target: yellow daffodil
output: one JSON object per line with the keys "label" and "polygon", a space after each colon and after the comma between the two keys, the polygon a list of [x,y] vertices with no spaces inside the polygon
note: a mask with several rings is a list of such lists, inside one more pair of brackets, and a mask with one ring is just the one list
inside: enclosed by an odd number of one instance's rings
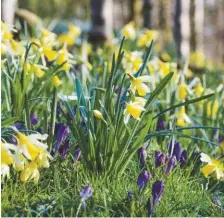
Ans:
{"label": "yellow daffodil", "polygon": [[136,102],[131,102],[126,104],[126,108],[124,112],[124,123],[127,124],[130,118],[131,115],[134,119],[140,120],[139,119],[141,118],[139,118],[141,114],[141,112],[145,110],[143,106],[142,108],[142,103]]}
{"label": "yellow daffodil", "polygon": [[122,61],[123,67],[124,68],[126,73],[133,74],[135,74],[140,68],[142,64],[142,62],[141,53],[137,52],[126,52]]}
{"label": "yellow daffodil", "polygon": [[153,30],[146,30],[140,37],[137,43],[138,46],[141,47],[145,46],[149,46],[152,40],[156,40],[158,33],[157,31]]}
{"label": "yellow daffodil", "polygon": [[177,120],[176,125],[179,126],[185,126],[187,121],[188,124],[189,123],[191,123],[191,120],[190,119],[185,112],[185,108],[183,105],[178,112],[177,116]]}
{"label": "yellow daffodil", "polygon": [[135,78],[136,77],[131,77],[131,84],[130,88],[133,93],[135,94],[136,89],[137,91],[140,96],[145,96],[148,92],[149,94],[150,90],[149,87],[144,83],[149,82],[153,79],[152,78],[151,76],[142,76]]}
{"label": "yellow daffodil", "polygon": [[161,55],[162,60],[166,62],[170,62],[171,61],[171,57],[170,56],[167,52],[163,52]]}
{"label": "yellow daffodil", "polygon": [[122,32],[122,33],[126,38],[127,39],[134,40],[136,37],[136,31],[134,27],[134,23],[132,22],[131,22],[127,24],[123,27]]}
{"label": "yellow daffodil", "polygon": [[81,31],[79,27],[72,25],[69,26],[69,31],[66,33],[64,33],[58,36],[57,41],[58,39],[59,44],[65,44],[65,43],[69,46],[73,45],[75,43],[75,39],[80,35]]}
{"label": "yellow daffodil", "polygon": [[162,75],[160,76],[164,77],[167,76],[170,72],[170,64],[169,63],[165,63],[161,61],[159,63],[159,69]]}
{"label": "yellow daffodil", "polygon": [[45,47],[45,46],[49,48],[50,48],[56,44],[56,34],[53,33],[44,28],[41,30],[41,34],[40,41],[42,46]]}
{"label": "yellow daffodil", "polygon": [[93,110],[94,116],[99,119],[104,120],[104,118],[102,114],[99,110]]}
{"label": "yellow daffodil", "polygon": [[33,71],[36,75],[39,79],[40,78],[44,76],[45,72],[42,70],[41,69],[39,65],[35,64],[33,66]]}
{"label": "yellow daffodil", "polygon": [[52,79],[53,84],[57,87],[59,87],[62,83],[58,76],[56,75],[57,76],[53,76]]}
{"label": "yellow daffodil", "polygon": [[47,57],[48,61],[50,61],[50,62],[56,59],[57,56],[57,52],[53,50],[52,49],[47,47],[43,47],[42,53]]}
{"label": "yellow daffodil", "polygon": [[34,179],[35,182],[38,182],[40,174],[39,175],[38,165],[36,160],[35,160],[33,161],[32,161],[26,165],[24,169],[21,173],[20,175],[20,179],[22,182],[26,182],[30,180]]}
{"label": "yellow daffodil", "polygon": [[204,54],[201,52],[197,51],[190,54],[190,56],[189,61],[190,65],[195,66],[197,68],[203,68],[205,66],[205,62],[206,63]]}
{"label": "yellow daffodil", "polygon": [[207,107],[207,115],[208,117],[212,117],[214,119],[216,116],[218,111],[219,105],[218,101],[216,100],[213,102],[208,102]]}
{"label": "yellow daffodil", "polygon": [[21,133],[22,132],[18,132],[16,133],[18,140],[18,144],[19,148],[21,148],[23,152],[24,156],[30,160],[33,160],[37,158],[37,156],[45,150],[46,150],[48,146],[40,141],[41,140],[46,140],[48,136],[48,135],[44,134],[46,135],[36,134],[32,134],[27,136]]}
{"label": "yellow daffodil", "polygon": [[4,23],[1,21],[1,41],[7,41],[13,38],[13,37],[10,30],[9,26]]}
{"label": "yellow daffodil", "polygon": [[194,91],[197,96],[201,96],[203,94],[204,90],[203,86],[202,86],[201,82],[199,82],[195,85],[194,90]]}
{"label": "yellow daffodil", "polygon": [[59,65],[63,64],[64,65],[60,68],[63,70],[69,70],[71,67],[72,66],[68,63],[69,59],[69,54],[66,48],[66,46],[64,46],[58,53],[58,58],[57,56],[56,64]]}
{"label": "yellow daffodil", "polygon": [[21,44],[21,43],[16,41],[13,39],[10,40],[10,41],[13,54],[18,55],[22,55],[24,52],[24,48]]}
{"label": "yellow daffodil", "polygon": [[139,103],[142,107],[144,107],[146,103],[146,99],[145,99],[141,97],[136,97],[135,96],[134,101]]}
{"label": "yellow daffodil", "polygon": [[201,171],[206,178],[214,172],[216,176],[216,177],[218,180],[222,178],[224,178],[224,166],[222,161],[220,160],[211,159],[207,154],[203,153],[202,152],[200,160],[203,162],[207,163],[207,165],[205,165],[202,169],[201,167]]}
{"label": "yellow daffodil", "polygon": [[187,79],[191,79],[194,75],[192,71],[188,68],[184,74]]}
{"label": "yellow daffodil", "polygon": [[187,86],[185,82],[183,81],[178,85],[177,92],[177,96],[178,100],[185,100],[188,94],[187,91]]}

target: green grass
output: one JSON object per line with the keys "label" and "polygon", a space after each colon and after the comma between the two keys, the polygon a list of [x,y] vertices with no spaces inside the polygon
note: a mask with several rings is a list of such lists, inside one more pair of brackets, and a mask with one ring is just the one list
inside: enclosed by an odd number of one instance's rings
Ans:
{"label": "green grass", "polygon": [[[137,162],[132,161],[129,167],[121,177],[108,180],[103,180],[100,176],[87,174],[81,163],[74,164],[70,157],[63,161],[61,159],[54,162],[49,169],[45,169],[41,171],[41,175],[38,185],[31,182],[24,184],[17,179],[18,173],[12,175],[12,179],[5,181],[2,186],[2,216],[21,216],[35,216],[67,217],[82,216],[97,216],[101,217],[110,216],[120,217],[131,216],[147,216],[146,203],[151,194],[151,186],[154,181],[162,179],[165,183],[165,192],[154,211],[153,216],[182,216],[191,216],[195,217],[202,216],[223,216],[223,209],[212,204],[211,196],[208,191],[204,190],[202,185],[204,181],[200,175],[193,177],[189,176],[191,167],[180,169],[178,165],[166,179],[163,167],[157,168],[151,171],[153,177],[148,184],[144,191],[139,194],[136,182],[140,170]],[[76,213],[80,203],[80,197],[79,192],[86,184],[92,184],[94,191],[93,196],[86,201],[87,205],[85,209],[80,208],[79,214]],[[127,191],[133,191],[132,201],[127,201]],[[154,169],[153,158],[148,158],[148,166]],[[222,192],[219,196],[223,196]]]}

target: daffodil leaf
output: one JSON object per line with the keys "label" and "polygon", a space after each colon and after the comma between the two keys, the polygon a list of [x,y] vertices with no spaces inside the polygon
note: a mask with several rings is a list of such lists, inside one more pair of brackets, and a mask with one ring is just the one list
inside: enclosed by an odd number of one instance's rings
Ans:
{"label": "daffodil leaf", "polygon": [[3,127],[7,127],[7,126],[11,125],[18,120],[18,117],[11,117],[13,118],[9,118],[1,121],[1,125],[2,129]]}
{"label": "daffodil leaf", "polygon": [[82,106],[87,107],[87,106],[84,95],[81,83],[79,79],[77,78],[76,77],[75,81],[77,96],[79,105]]}

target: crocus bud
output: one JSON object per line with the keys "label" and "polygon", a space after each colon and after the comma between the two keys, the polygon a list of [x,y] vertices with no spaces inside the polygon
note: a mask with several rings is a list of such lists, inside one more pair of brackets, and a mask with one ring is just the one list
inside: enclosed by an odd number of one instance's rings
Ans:
{"label": "crocus bud", "polygon": [[150,173],[151,172],[149,172],[145,170],[143,170],[139,175],[138,177],[137,184],[139,186],[139,190],[145,187],[151,178],[152,177]]}
{"label": "crocus bud", "polygon": [[165,130],[165,121],[161,119],[159,119],[157,123],[157,131],[160,131]]}
{"label": "crocus bud", "polygon": [[180,168],[183,168],[185,165],[187,161],[187,151],[185,150],[183,150],[181,154],[180,161]]}
{"label": "crocus bud", "polygon": [[167,155],[166,155],[159,151],[155,151],[155,166],[158,167],[165,164],[168,160],[168,159]]}
{"label": "crocus bud", "polygon": [[[175,155],[178,162],[180,160],[181,152],[181,147],[179,142],[175,141],[173,146],[173,142],[171,141],[168,146],[168,151],[170,156],[174,156]],[[172,150],[173,148],[173,152]]]}
{"label": "crocus bud", "polygon": [[68,140],[66,140],[63,146],[60,146],[59,151],[59,152],[61,156],[61,157],[65,157],[66,153],[67,155],[68,150],[71,146],[71,142]]}
{"label": "crocus bud", "polygon": [[166,170],[165,174],[166,172],[166,175],[168,175],[172,169],[176,166],[177,160],[176,161],[176,156],[172,156],[169,161],[167,166]]}
{"label": "crocus bud", "polygon": [[30,121],[32,125],[36,125],[37,124],[39,120],[37,116],[33,113],[31,113],[30,117]]}
{"label": "crocus bud", "polygon": [[161,198],[164,191],[164,182],[162,181],[157,181],[153,183],[152,188],[152,202],[154,208],[157,205]]}
{"label": "crocus bud", "polygon": [[102,113],[98,110],[93,110],[94,116],[99,119],[104,120]]}
{"label": "crocus bud", "polygon": [[58,151],[62,143],[67,137],[69,134],[69,128],[65,125],[62,123],[57,123],[56,130],[56,132],[55,130],[57,136],[56,141],[56,151]]}
{"label": "crocus bud", "polygon": [[80,194],[81,198],[81,200],[82,202],[86,200],[92,196],[93,192],[93,188],[89,185],[85,187],[81,190]]}
{"label": "crocus bud", "polygon": [[145,164],[145,160],[147,157],[147,152],[145,148],[143,146],[141,149],[140,147],[138,151],[140,166],[140,168],[144,168]]}

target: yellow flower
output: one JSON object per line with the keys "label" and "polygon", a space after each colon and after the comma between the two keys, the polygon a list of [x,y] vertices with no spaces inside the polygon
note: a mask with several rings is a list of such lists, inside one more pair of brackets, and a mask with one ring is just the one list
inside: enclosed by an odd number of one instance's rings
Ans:
{"label": "yellow flower", "polygon": [[203,162],[207,163],[207,165],[205,165],[202,169],[201,167],[201,171],[206,178],[211,174],[215,171],[216,177],[218,180],[222,178],[224,178],[224,167],[223,163],[219,160],[215,160],[215,159],[212,160],[207,154],[203,153],[202,152],[200,160]]}
{"label": "yellow flower", "polygon": [[56,34],[53,33],[44,28],[41,31],[41,39],[40,37],[41,44],[44,48],[46,46],[48,47],[52,47],[55,43],[56,45]]}
{"label": "yellow flower", "polygon": [[64,33],[58,36],[57,41],[58,39],[59,44],[65,44],[65,43],[69,46],[73,45],[75,43],[75,39],[80,35],[81,31],[79,27],[72,25],[69,26],[69,31],[66,33]]}
{"label": "yellow flower", "polygon": [[207,115],[208,117],[212,117],[214,119],[216,117],[219,106],[219,104],[217,100],[213,101],[215,102],[209,102],[207,105]]}
{"label": "yellow flower", "polygon": [[139,119],[141,118],[139,118],[141,114],[141,112],[145,110],[143,106],[142,108],[142,103],[136,102],[131,102],[126,104],[126,108],[124,112],[124,123],[127,124],[130,118],[131,115],[134,119],[140,120]]}
{"label": "yellow flower", "polygon": [[134,40],[136,37],[136,32],[134,26],[134,24],[135,23],[131,22],[127,24],[123,27],[122,32],[122,34],[127,38],[125,39],[129,39]]}
{"label": "yellow flower", "polygon": [[133,74],[135,74],[140,68],[142,64],[142,62],[141,53],[137,52],[126,52],[122,61],[123,67],[124,68],[126,73]]}
{"label": "yellow flower", "polygon": [[24,51],[24,47],[22,46],[20,42],[14,41],[16,40],[11,39],[10,42],[11,42],[11,46],[12,50],[15,55],[22,55]]}
{"label": "yellow flower", "polygon": [[48,146],[40,141],[38,140],[45,140],[47,139],[47,135],[36,134],[32,134],[28,136],[25,135],[19,132],[16,133],[18,140],[18,147],[22,149],[24,156],[30,160],[33,160],[37,158],[37,156],[45,150],[46,150]]}
{"label": "yellow flower", "polygon": [[5,44],[3,43],[1,43],[0,47],[1,45],[1,55],[4,55],[6,52],[7,48]]}
{"label": "yellow flower", "polygon": [[201,96],[203,94],[204,90],[203,86],[202,86],[201,82],[199,82],[195,85],[194,90],[194,91],[197,96]]}
{"label": "yellow flower", "polygon": [[151,76],[142,76],[135,78],[136,77],[131,77],[131,85],[130,87],[131,91],[135,94],[136,89],[137,91],[140,96],[145,96],[148,92],[149,94],[150,90],[148,86],[143,83],[148,82],[149,82],[153,79],[152,78]]}
{"label": "yellow flower", "polygon": [[192,65],[196,67],[197,68],[203,68],[205,65],[205,56],[202,52],[198,51],[191,53],[190,56],[189,61],[190,65]]}
{"label": "yellow flower", "polygon": [[194,75],[192,71],[188,68],[184,75],[185,75],[186,78],[189,79],[193,77]]}
{"label": "yellow flower", "polygon": [[57,65],[59,65],[63,64],[64,65],[60,68],[63,70],[69,70],[71,67],[72,66],[68,63],[69,59],[69,54],[65,46],[64,45],[63,49],[62,49],[58,52],[58,56],[56,62]]}
{"label": "yellow flower", "polygon": [[183,81],[178,85],[177,92],[177,96],[178,100],[185,100],[187,96],[187,86],[185,82]]}
{"label": "yellow flower", "polygon": [[33,71],[36,75],[39,79],[40,78],[44,76],[45,72],[42,70],[41,69],[39,65],[35,64],[33,66]]}
{"label": "yellow flower", "polygon": [[165,63],[161,61],[159,61],[159,67],[161,74],[162,72],[162,77],[163,77],[167,76],[170,72],[170,64],[169,63]]}
{"label": "yellow flower", "polygon": [[165,52],[164,51],[161,55],[161,58],[165,61],[167,62],[171,61],[171,58],[169,54]]}
{"label": "yellow flower", "polygon": [[53,76],[52,79],[53,84],[57,87],[61,85],[62,83],[58,76]]}
{"label": "yellow flower", "polygon": [[150,74],[154,74],[156,70],[155,66],[153,65],[155,64],[149,63],[148,63],[147,67],[148,67]]}
{"label": "yellow flower", "polygon": [[10,29],[6,24],[1,21],[1,39],[5,41],[7,41],[11,39],[12,39],[13,36],[12,35],[10,31]]}
{"label": "yellow flower", "polygon": [[104,118],[102,114],[99,110],[93,110],[94,116],[99,119],[104,120]]}
{"label": "yellow flower", "polygon": [[191,123],[191,120],[190,119],[185,112],[185,108],[183,105],[178,112],[177,116],[177,120],[176,125],[179,126],[185,126],[185,122],[190,123]]}
{"label": "yellow flower", "polygon": [[146,30],[140,37],[137,44],[139,47],[148,46],[149,46],[152,40],[156,40],[158,33],[156,30]]}
{"label": "yellow flower", "polygon": [[50,62],[56,59],[57,55],[57,52],[49,48],[45,47],[44,47],[42,52],[47,58],[49,62],[50,60]]}
{"label": "yellow flower", "polygon": [[135,96],[134,101],[139,103],[142,107],[144,107],[146,103],[146,99],[145,99],[141,97],[136,97]]}
{"label": "yellow flower", "polygon": [[23,171],[21,172],[20,176],[20,180],[23,182],[28,182],[26,181],[30,180],[34,179],[35,182],[38,182],[40,174],[39,173],[37,162],[35,159],[34,161],[32,161],[26,165]]}

